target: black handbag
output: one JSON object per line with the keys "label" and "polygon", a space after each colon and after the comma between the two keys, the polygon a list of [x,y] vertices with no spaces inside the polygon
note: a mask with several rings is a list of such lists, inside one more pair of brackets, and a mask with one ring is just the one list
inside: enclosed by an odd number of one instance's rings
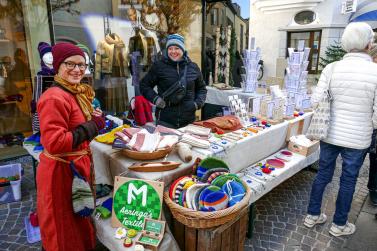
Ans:
{"label": "black handbag", "polygon": [[186,86],[187,82],[186,80],[187,66],[186,64],[184,71],[184,73],[180,80],[175,83],[164,92],[162,93],[161,97],[167,102],[168,102],[173,105],[178,105],[186,95]]}

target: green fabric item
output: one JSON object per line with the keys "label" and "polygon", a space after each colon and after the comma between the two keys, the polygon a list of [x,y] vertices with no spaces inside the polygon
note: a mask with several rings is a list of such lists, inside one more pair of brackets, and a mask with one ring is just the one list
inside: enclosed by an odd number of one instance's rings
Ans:
{"label": "green fabric item", "polygon": [[242,184],[242,182],[238,176],[234,174],[224,174],[217,177],[212,181],[211,185],[217,186],[221,188],[228,180],[233,180],[238,182]]}

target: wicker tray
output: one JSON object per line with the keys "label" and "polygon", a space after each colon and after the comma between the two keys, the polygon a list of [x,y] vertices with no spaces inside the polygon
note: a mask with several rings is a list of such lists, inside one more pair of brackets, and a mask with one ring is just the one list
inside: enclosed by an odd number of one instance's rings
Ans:
{"label": "wicker tray", "polygon": [[162,159],[172,151],[173,147],[171,147],[162,149],[152,152],[140,152],[127,149],[123,149],[122,152],[126,157],[137,160],[151,160]]}
{"label": "wicker tray", "polygon": [[240,213],[243,208],[248,207],[251,195],[251,189],[243,182],[244,187],[246,187],[246,193],[243,199],[238,203],[231,207],[221,210],[217,211],[209,212],[196,211],[188,208],[183,207],[177,204],[170,199],[168,191],[164,193],[164,200],[170,209],[172,214],[175,219],[184,225],[190,227],[197,229],[206,228],[210,228],[218,226],[226,223],[230,221],[236,217],[236,215]]}

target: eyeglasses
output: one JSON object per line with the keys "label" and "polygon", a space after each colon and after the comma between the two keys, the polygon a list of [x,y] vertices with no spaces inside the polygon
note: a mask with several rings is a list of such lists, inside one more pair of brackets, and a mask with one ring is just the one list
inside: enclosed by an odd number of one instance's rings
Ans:
{"label": "eyeglasses", "polygon": [[67,61],[69,62],[63,62],[66,66],[68,70],[73,70],[77,65],[79,69],[79,70],[83,71],[86,70],[86,69],[88,65],[86,64],[78,63],[80,64],[78,64],[71,62]]}

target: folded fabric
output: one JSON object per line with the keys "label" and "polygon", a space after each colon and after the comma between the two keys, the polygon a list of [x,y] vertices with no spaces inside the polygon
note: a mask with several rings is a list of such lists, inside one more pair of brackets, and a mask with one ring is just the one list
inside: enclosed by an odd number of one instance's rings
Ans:
{"label": "folded fabric", "polygon": [[146,130],[144,129],[139,132],[133,135],[128,145],[130,148],[136,151],[143,152],[151,152],[155,151],[160,141],[160,135],[159,133],[155,133],[151,134]]}
{"label": "folded fabric", "polygon": [[218,168],[227,168],[225,169],[229,170],[229,168],[225,162],[219,159],[211,157],[210,157],[203,159],[199,164],[195,172],[200,179],[209,169]]}
{"label": "folded fabric", "polygon": [[112,146],[113,149],[124,149],[128,148],[127,143],[122,140],[118,138],[116,138],[113,143]]}
{"label": "folded fabric", "polygon": [[214,186],[208,186],[202,191],[199,197],[199,210],[202,211],[215,211],[223,209],[227,207],[228,201],[229,200],[227,194],[218,187]]}
{"label": "folded fabric", "polygon": [[207,128],[211,128],[213,132],[221,131],[221,130],[225,132],[235,131],[242,128],[242,126],[239,120],[236,116],[230,115],[225,115],[227,116],[217,117],[208,120],[195,122],[193,123],[196,125],[202,126]]}
{"label": "folded fabric", "polygon": [[169,128],[164,126],[158,125],[156,128],[155,132],[159,132],[159,133],[164,135],[167,134],[173,134],[179,136],[181,136],[183,133],[175,129]]}
{"label": "folded fabric", "polygon": [[130,142],[131,138],[130,138],[125,134],[122,132],[116,132],[115,135],[115,137],[123,141],[123,142],[128,143]]}
{"label": "folded fabric", "polygon": [[178,136],[174,135],[167,135],[165,136],[161,136],[161,137],[160,141],[157,147],[157,149],[161,149],[169,147],[171,147],[177,143],[179,139]]}
{"label": "folded fabric", "polygon": [[189,124],[184,129],[185,133],[187,133],[202,136],[206,136],[208,138],[209,134],[210,135],[211,130],[212,129],[201,126]]}
{"label": "folded fabric", "polygon": [[210,147],[210,142],[207,140],[199,139],[187,134],[184,134],[181,139],[181,142],[183,142],[195,147],[204,148],[206,149]]}
{"label": "folded fabric", "polygon": [[222,186],[222,190],[227,194],[229,199],[228,203],[228,207],[232,206],[241,201],[244,197],[246,193],[246,191],[243,185],[237,181],[229,180]]}
{"label": "folded fabric", "polygon": [[129,128],[129,125],[122,125],[124,126],[120,126],[116,128],[115,128],[109,132],[101,135],[99,135],[94,139],[97,141],[106,144],[112,144],[114,141],[118,132],[122,132],[123,129],[128,128]]}
{"label": "folded fabric", "polygon": [[142,126],[146,124],[148,122],[153,122],[152,109],[152,104],[146,99],[143,96],[139,95],[140,96],[135,96],[133,105],[131,102],[131,112],[128,114],[130,115],[132,114],[132,117],[128,117],[131,119],[133,117],[137,125]]}
{"label": "folded fabric", "polygon": [[143,129],[139,128],[129,127],[131,128],[126,128],[122,130],[122,133],[126,135],[127,137],[132,138],[133,135],[141,131]]}

